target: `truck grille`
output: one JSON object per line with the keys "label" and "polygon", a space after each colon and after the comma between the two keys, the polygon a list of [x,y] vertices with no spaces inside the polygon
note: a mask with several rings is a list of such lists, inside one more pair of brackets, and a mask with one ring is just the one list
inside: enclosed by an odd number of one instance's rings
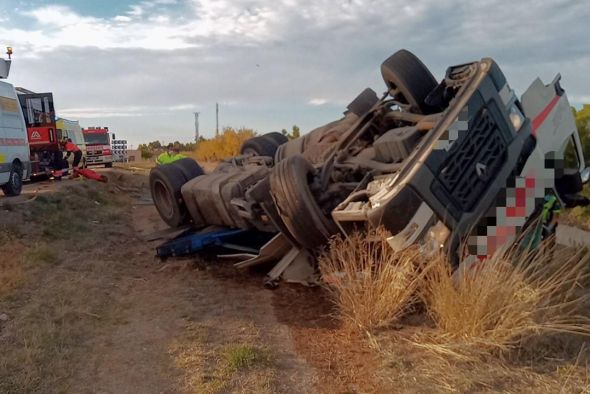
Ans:
{"label": "truck grille", "polygon": [[488,187],[490,181],[494,179],[504,160],[507,144],[499,128],[487,109],[484,109],[474,121],[470,131],[453,145],[438,175],[439,180],[457,206],[463,211],[467,211],[471,209]]}

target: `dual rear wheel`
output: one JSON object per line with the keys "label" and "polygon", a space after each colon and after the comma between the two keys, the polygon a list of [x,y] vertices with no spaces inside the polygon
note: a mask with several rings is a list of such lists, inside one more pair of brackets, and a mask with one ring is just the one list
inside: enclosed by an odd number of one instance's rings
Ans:
{"label": "dual rear wheel", "polygon": [[149,180],[151,194],[155,205],[162,219],[171,227],[179,227],[190,222],[190,216],[182,198],[181,191],[182,186],[191,179],[204,174],[203,170],[194,159],[186,158],[170,164],[166,164],[158,166],[152,169],[150,173]]}

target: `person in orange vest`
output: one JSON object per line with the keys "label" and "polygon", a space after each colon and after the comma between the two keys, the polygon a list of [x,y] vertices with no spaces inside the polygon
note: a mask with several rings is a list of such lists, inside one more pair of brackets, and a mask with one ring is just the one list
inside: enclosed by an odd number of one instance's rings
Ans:
{"label": "person in orange vest", "polygon": [[73,152],[74,156],[74,157],[72,165],[73,168],[78,168],[79,165],[82,158],[82,151],[76,144],[75,145],[69,137],[63,144],[64,149],[67,153],[65,159],[67,160]]}

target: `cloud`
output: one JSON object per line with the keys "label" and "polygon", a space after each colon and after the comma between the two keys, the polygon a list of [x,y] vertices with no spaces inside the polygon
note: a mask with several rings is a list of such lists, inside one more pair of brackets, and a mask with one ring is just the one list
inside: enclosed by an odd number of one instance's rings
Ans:
{"label": "cloud", "polygon": [[572,102],[587,101],[590,90],[590,44],[586,38],[590,9],[584,2],[557,0],[551,2],[494,0],[483,2],[467,2],[456,0],[423,0],[410,3],[400,0],[352,0],[341,2],[329,0],[206,0],[155,0],[133,2],[128,9],[108,18],[78,13],[64,6],[47,5],[24,12],[29,24],[2,23],[0,36],[16,50],[12,76],[19,84],[34,90],[55,92],[57,106],[70,116],[116,124],[138,140],[158,138],[165,129],[169,134],[184,133],[193,127],[192,111],[201,111],[201,122],[204,134],[214,129],[215,102],[221,103],[222,125],[249,126],[264,130],[281,129],[296,124],[307,130],[340,116],[346,104],[367,86],[380,93],[386,90],[379,73],[380,63],[397,49],[407,48],[419,55],[439,80],[448,66],[490,56],[499,63],[513,88],[521,94],[538,75],[547,83],[559,71]]}
{"label": "cloud", "polygon": [[133,19],[131,17],[123,15],[118,15],[113,18],[113,20],[116,22],[129,22]]}
{"label": "cloud", "polygon": [[320,106],[328,103],[328,100],[323,98],[313,98],[308,101],[309,106],[310,105],[316,106]]}

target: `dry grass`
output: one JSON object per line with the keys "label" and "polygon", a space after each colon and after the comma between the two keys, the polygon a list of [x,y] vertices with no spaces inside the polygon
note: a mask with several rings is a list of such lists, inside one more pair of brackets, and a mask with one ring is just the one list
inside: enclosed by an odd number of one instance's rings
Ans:
{"label": "dry grass", "polygon": [[[185,392],[204,393],[223,393],[227,392],[250,393],[270,393],[275,392],[276,371],[272,355],[268,349],[260,345],[261,340],[257,331],[251,327],[244,327],[243,337],[231,337],[216,338],[220,329],[204,324],[190,324],[186,329],[183,335],[173,340],[170,352],[173,357],[178,368],[186,372],[181,384]],[[218,343],[220,339],[231,342],[226,344]],[[240,339],[244,342],[235,342]]]}
{"label": "dry grass", "polygon": [[422,337],[416,342],[418,346],[429,348],[445,355],[468,356],[475,353],[485,353],[513,348],[524,340],[550,333],[569,333],[590,335],[590,318],[579,313],[586,304],[588,294],[581,294],[580,286],[588,277],[590,254],[585,250],[558,249],[551,245],[532,252],[521,252],[515,248],[503,254],[499,254],[487,260],[452,273],[446,259],[442,256],[432,259],[425,268],[425,279],[420,289],[420,294],[429,314],[438,329],[430,340]]}
{"label": "dry grass", "polygon": [[[102,184],[80,182],[70,186],[65,186],[54,194],[40,195],[32,204],[16,206],[10,220],[18,222],[18,228],[1,220],[0,245],[0,313],[6,313],[8,320],[0,323],[0,392],[68,392],[69,379],[75,375],[79,359],[84,350],[85,337],[105,322],[106,311],[111,304],[113,269],[104,268],[121,254],[110,248],[114,241],[113,233],[121,228],[126,207],[122,197],[110,195]],[[89,255],[81,259],[80,249],[88,245],[96,245],[98,240],[105,249],[109,249],[109,256],[100,255],[107,260]],[[118,214],[116,222],[105,220],[114,212]],[[16,232],[7,229],[19,228]]]}
{"label": "dry grass", "polygon": [[389,235],[385,230],[377,230],[367,234],[355,233],[346,238],[338,236],[330,242],[329,249],[318,261],[323,277],[328,284],[327,288],[331,294],[339,310],[343,322],[351,329],[370,330],[374,328],[388,326],[409,310],[416,300],[416,290],[421,282],[420,263],[421,257],[418,249],[409,249],[401,253],[394,253],[385,240]]}
{"label": "dry grass", "polygon": [[25,278],[25,272],[24,265],[25,261],[24,256],[25,246],[18,240],[9,234],[7,233],[0,233],[0,245],[2,252],[2,256],[0,256],[0,298],[8,294],[16,288],[21,285]]}
{"label": "dry grass", "polygon": [[[560,221],[583,229],[590,230],[590,206],[586,206],[584,207],[580,206],[580,207],[571,208],[564,211],[560,216]],[[582,193],[586,197],[590,198],[590,185],[586,185]]]}

